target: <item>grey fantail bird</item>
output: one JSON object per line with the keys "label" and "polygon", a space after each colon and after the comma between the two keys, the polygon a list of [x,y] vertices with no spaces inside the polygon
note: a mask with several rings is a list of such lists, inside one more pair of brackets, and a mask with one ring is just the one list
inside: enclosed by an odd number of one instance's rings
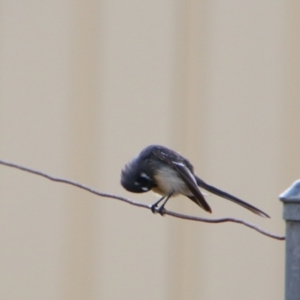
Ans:
{"label": "grey fantail bird", "polygon": [[[150,207],[153,212],[157,211],[162,214],[162,211],[169,198],[180,194],[186,196],[206,211],[211,213],[212,211],[205,199],[199,188],[200,187],[212,193],[238,204],[263,217],[269,217],[267,214],[250,204],[240,199],[206,183],[194,174],[194,169],[190,162],[185,158],[176,152],[163,146],[155,145],[150,145],[141,151],[141,153],[125,166],[121,174],[121,184],[128,191],[136,193],[143,193],[151,190],[156,193],[160,194],[162,197]],[[158,204],[164,200],[163,204],[157,209]]]}

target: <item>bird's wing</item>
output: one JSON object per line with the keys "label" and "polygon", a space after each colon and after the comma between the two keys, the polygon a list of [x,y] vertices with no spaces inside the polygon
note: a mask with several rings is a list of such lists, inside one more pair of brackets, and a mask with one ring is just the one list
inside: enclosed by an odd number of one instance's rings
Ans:
{"label": "bird's wing", "polygon": [[158,150],[153,150],[152,153],[158,158],[162,161],[166,163],[178,173],[178,174],[185,183],[188,188],[192,194],[192,195],[194,195],[189,197],[194,199],[191,199],[202,208],[208,212],[212,212],[212,211],[198,187],[197,184],[196,180],[194,176],[187,166],[183,163],[179,161],[176,161],[176,157],[171,157],[173,156],[168,154],[170,153],[165,153]]}

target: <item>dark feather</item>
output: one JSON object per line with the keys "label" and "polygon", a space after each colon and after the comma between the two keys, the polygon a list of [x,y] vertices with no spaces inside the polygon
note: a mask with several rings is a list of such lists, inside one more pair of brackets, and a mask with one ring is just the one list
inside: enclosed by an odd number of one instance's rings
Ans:
{"label": "dark feather", "polygon": [[248,203],[232,195],[217,188],[206,183],[202,180],[199,177],[195,176],[198,186],[210,192],[233,202],[240,205],[256,214],[260,215],[260,216],[269,218],[271,217],[259,209]]}

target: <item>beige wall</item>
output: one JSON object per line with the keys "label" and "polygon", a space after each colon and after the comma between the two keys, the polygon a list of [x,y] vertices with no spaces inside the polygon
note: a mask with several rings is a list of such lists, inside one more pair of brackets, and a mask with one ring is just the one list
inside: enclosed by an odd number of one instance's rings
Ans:
{"label": "beige wall", "polygon": [[[49,0],[43,1],[0,1],[0,158],[15,162],[59,176],[69,178],[107,192],[123,195],[149,204],[156,199],[153,194],[135,195],[124,192],[119,183],[120,171],[124,164],[145,146],[152,143],[164,144],[180,151],[191,159],[200,177],[247,200],[270,214],[272,219],[264,220],[220,198],[209,196],[208,200],[214,211],[213,217],[231,216],[244,219],[274,233],[283,234],[282,207],[277,196],[299,176],[300,76],[299,4],[295,1],[171,1],[78,1]],[[73,188],[0,166],[0,299],[144,299],[213,299],[274,300],[283,298],[284,243],[268,238],[237,224],[208,225],[164,217],[112,200],[99,198]],[[206,213],[181,197],[167,204],[170,209],[207,217]]]}

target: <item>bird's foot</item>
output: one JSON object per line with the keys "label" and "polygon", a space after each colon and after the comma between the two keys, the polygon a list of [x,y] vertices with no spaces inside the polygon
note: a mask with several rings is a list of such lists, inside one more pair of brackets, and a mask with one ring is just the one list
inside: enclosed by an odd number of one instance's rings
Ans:
{"label": "bird's foot", "polygon": [[163,216],[164,214],[164,206],[160,206],[158,209],[158,206],[155,204],[154,204],[150,206],[151,211],[155,214],[156,213],[158,213]]}
{"label": "bird's foot", "polygon": [[162,216],[164,216],[164,206],[163,205],[159,207],[156,211]]}
{"label": "bird's foot", "polygon": [[150,207],[150,208],[153,214],[154,212],[154,215],[157,211],[157,205],[156,204],[152,204]]}

